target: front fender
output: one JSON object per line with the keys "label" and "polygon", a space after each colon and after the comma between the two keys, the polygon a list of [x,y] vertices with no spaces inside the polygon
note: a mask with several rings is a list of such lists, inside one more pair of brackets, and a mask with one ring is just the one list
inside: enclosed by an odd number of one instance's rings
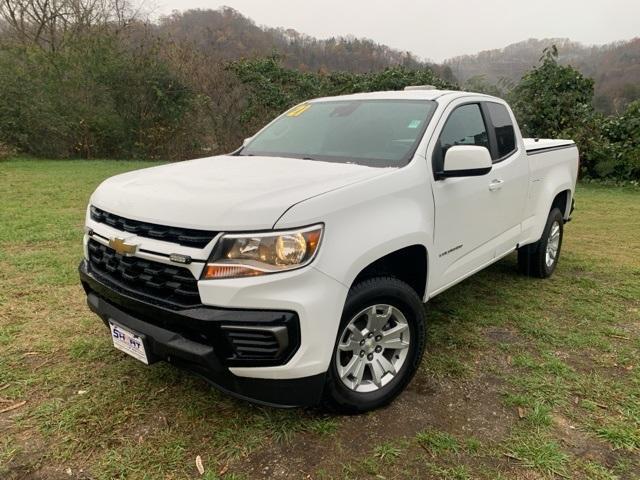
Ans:
{"label": "front fender", "polygon": [[314,266],[349,288],[357,276],[363,269],[381,257],[407,246],[420,245],[430,252],[433,239],[433,199],[426,180],[426,174],[419,171],[421,166],[418,160],[413,161],[414,168],[394,169],[388,174],[307,200],[290,208],[277,223],[277,228],[288,228],[318,222],[325,223],[324,236]]}

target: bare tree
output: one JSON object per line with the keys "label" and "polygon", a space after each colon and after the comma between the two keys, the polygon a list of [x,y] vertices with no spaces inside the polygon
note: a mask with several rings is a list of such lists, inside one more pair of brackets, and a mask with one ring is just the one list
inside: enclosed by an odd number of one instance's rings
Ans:
{"label": "bare tree", "polygon": [[29,44],[35,44],[45,49],[56,50],[68,40],[78,36],[89,30],[98,27],[105,27],[119,30],[125,27],[138,18],[141,8],[135,8],[129,0],[0,0],[0,23],[4,23],[6,28],[22,43]]}

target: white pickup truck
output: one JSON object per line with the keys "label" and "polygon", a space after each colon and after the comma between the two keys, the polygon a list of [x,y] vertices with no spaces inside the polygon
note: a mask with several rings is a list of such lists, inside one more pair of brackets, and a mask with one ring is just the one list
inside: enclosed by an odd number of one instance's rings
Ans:
{"label": "white pickup truck", "polygon": [[163,360],[201,375],[223,390],[250,401],[277,406],[325,405],[344,411],[365,411],[388,403],[405,388],[421,362],[428,323],[422,303],[515,250],[522,273],[535,277],[549,277],[557,266],[565,223],[570,219],[578,170],[578,152],[572,140],[523,140],[510,108],[503,100],[480,94],[412,87],[404,92],[379,92],[310,100],[282,114],[232,154],[154,167],[115,176],[101,183],[89,201],[80,274],[90,307],[109,326],[114,346],[148,364]]}

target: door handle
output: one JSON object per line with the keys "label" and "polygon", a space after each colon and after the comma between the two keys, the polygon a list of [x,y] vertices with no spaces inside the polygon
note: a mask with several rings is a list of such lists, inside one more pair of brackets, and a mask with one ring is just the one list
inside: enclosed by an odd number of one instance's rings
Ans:
{"label": "door handle", "polygon": [[501,189],[504,182],[504,180],[498,179],[493,179],[489,185],[489,190],[491,191],[495,191]]}

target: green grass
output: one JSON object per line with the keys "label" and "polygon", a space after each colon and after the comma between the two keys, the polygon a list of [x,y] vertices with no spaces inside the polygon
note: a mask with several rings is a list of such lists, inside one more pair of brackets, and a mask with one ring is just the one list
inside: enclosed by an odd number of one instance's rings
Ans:
{"label": "green grass", "polygon": [[510,450],[510,455],[521,462],[524,466],[535,469],[545,474],[565,475],[567,463],[569,459],[568,455],[562,451],[558,443],[554,441],[536,437],[529,437],[521,439],[512,439],[513,445]]}
{"label": "green grass", "polygon": [[396,446],[395,442],[386,442],[374,448],[374,456],[382,460],[392,461],[392,460],[396,459],[402,455],[402,449]]}
{"label": "green grass", "polygon": [[416,434],[416,438],[417,442],[426,449],[433,453],[448,452],[452,452],[457,453],[460,448],[456,439],[448,433],[430,430]]}
{"label": "green grass", "polygon": [[608,441],[615,449],[640,450],[640,431],[637,420],[634,422],[629,422],[628,419],[624,419],[617,422],[608,422],[606,426],[595,428],[596,435]]}
{"label": "green grass", "polygon": [[65,469],[84,470],[91,478],[182,479],[198,477],[194,458],[201,456],[207,480],[253,478],[273,472],[292,478],[398,478],[492,479],[553,477],[606,479],[640,478],[640,189],[580,185],[574,221],[567,225],[560,266],[551,279],[542,281],[518,276],[512,255],[435,298],[427,306],[429,339],[423,364],[407,392],[386,409],[356,417],[333,416],[314,410],[277,410],[253,406],[217,392],[199,379],[162,363],[147,368],[113,349],[103,325],[88,311],[77,277],[84,217],[89,195],[102,180],[116,173],[153,165],[145,162],[86,161],[52,161],[17,159],[0,164],[0,409],[26,400],[26,404],[0,416],[0,478],[66,478]]}

